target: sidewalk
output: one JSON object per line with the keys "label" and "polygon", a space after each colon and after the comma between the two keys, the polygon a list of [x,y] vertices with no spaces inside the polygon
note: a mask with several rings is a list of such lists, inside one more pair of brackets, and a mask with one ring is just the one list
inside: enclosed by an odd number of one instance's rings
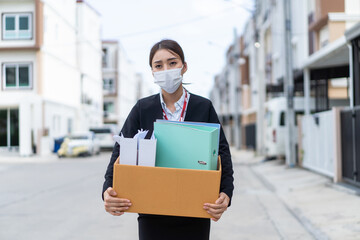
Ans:
{"label": "sidewalk", "polygon": [[276,194],[279,199],[305,228],[317,239],[360,239],[360,196],[353,194],[348,190],[338,184],[334,184],[329,178],[302,168],[287,168],[282,160],[278,160],[263,162],[264,157],[254,156],[254,152],[248,151],[239,151],[231,148],[234,164],[243,164],[250,165],[250,168],[267,188]]}

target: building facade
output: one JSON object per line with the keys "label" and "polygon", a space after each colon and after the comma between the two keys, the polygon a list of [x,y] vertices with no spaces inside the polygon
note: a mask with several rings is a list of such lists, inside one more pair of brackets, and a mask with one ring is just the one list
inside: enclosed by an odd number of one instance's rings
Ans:
{"label": "building facade", "polygon": [[120,130],[128,115],[138,99],[150,95],[149,87],[145,82],[141,74],[137,73],[134,65],[129,59],[120,43],[116,40],[104,40],[102,43],[103,58],[102,63],[103,89],[103,97],[104,101],[103,108],[104,112],[103,121],[106,124],[116,124]]}
{"label": "building facade", "polygon": [[[2,28],[0,43],[1,85],[0,94],[0,145],[1,151],[6,152],[12,151],[23,156],[28,156],[34,154],[47,154],[52,150],[54,138],[63,136],[74,131],[82,131],[93,125],[102,124],[101,58],[100,21],[98,13],[82,1],[66,0],[62,1],[48,0],[29,0],[27,1],[0,1],[1,22]],[[91,58],[87,57],[91,53]]]}
{"label": "building facade", "polygon": [[[290,53],[291,63],[286,61],[285,37],[286,31],[284,0],[256,0],[252,17],[246,23],[243,33],[238,36],[240,44],[240,55],[239,59],[240,73],[236,78],[240,83],[241,100],[236,100],[235,104],[241,104],[241,135],[243,148],[254,149],[260,154],[266,154],[267,125],[266,118],[270,100],[287,96],[285,92],[290,91],[292,96],[302,100],[303,108],[295,118],[299,117],[298,130],[293,136],[286,135],[285,143],[292,137],[296,137],[298,163],[308,168],[333,176],[336,172],[332,166],[335,161],[334,154],[327,154],[337,147],[332,145],[338,123],[332,120],[336,115],[333,109],[339,106],[347,107],[357,100],[356,91],[357,82],[353,80],[357,73],[353,68],[358,69],[354,49],[358,49],[356,40],[347,41],[343,34],[350,29],[354,29],[355,24],[360,22],[360,2],[353,0],[310,0],[306,1],[298,0],[290,0],[290,23],[291,40]],[[214,78],[215,84],[211,94],[214,105],[218,107],[220,112],[231,109],[231,94],[234,90],[227,79],[232,63],[227,61],[223,71]],[[292,90],[286,86],[289,81],[286,77],[287,68],[292,68],[293,84]],[[229,123],[223,119],[224,129]],[[285,112],[281,121],[285,122]],[[305,116],[301,122],[301,115]]]}

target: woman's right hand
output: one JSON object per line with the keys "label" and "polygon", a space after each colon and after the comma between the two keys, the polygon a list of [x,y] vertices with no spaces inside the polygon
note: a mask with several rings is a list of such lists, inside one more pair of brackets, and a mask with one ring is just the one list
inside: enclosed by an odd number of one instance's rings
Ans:
{"label": "woman's right hand", "polygon": [[117,194],[113,188],[111,187],[109,187],[104,193],[104,202],[105,210],[109,213],[115,216],[120,216],[124,214],[124,210],[125,212],[131,205],[131,204],[130,200],[121,198],[116,198]]}

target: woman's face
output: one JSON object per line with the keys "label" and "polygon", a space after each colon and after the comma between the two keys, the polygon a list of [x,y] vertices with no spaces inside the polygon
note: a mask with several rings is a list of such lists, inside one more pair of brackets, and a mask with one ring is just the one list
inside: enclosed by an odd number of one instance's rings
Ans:
{"label": "woman's face", "polygon": [[155,72],[173,69],[179,68],[183,67],[181,75],[185,73],[187,69],[187,65],[182,63],[181,59],[180,58],[177,54],[173,53],[168,50],[164,49],[160,49],[156,51],[152,60],[152,71]]}

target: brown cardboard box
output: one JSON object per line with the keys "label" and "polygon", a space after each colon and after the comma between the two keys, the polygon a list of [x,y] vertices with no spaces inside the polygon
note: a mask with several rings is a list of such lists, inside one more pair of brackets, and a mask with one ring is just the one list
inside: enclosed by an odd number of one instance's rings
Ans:
{"label": "brown cardboard box", "polygon": [[135,166],[119,164],[119,157],[114,164],[113,187],[119,196],[116,197],[129,199],[132,203],[132,205],[127,212],[131,212],[149,214],[168,215],[194,217],[212,218],[203,208],[203,203],[214,203],[217,199],[219,195],[220,182],[221,178],[221,162],[219,156],[218,170],[214,171],[206,170],[196,170],[155,167]]}

